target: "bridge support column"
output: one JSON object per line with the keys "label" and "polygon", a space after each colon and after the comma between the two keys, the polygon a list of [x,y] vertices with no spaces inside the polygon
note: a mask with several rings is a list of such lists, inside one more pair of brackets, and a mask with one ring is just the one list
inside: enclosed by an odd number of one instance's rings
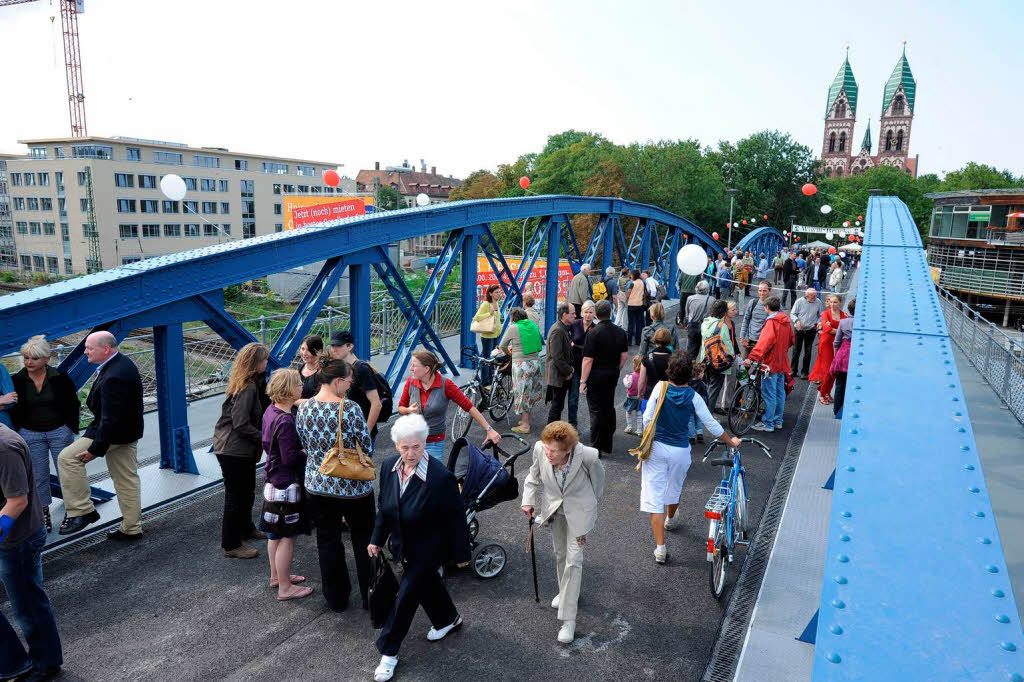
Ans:
{"label": "bridge support column", "polygon": [[469,348],[477,348],[476,334],[470,330],[472,319],[476,312],[477,306],[477,277],[478,273],[477,262],[477,256],[479,244],[479,237],[473,234],[465,234],[463,238],[461,248],[461,314],[459,367],[472,368],[476,365],[465,350]]}
{"label": "bridge support column", "polygon": [[613,266],[613,262],[617,225],[617,220],[611,217],[606,217],[604,220],[605,224],[602,236],[603,243],[602,248],[601,275],[603,280],[606,269]]}
{"label": "bridge support column", "polygon": [[361,359],[369,359],[371,350],[370,271],[371,265],[363,263],[355,263],[349,266],[349,283],[351,332],[354,337],[354,354]]}
{"label": "bridge support column", "polygon": [[558,282],[560,263],[561,226],[553,220],[548,223],[547,246],[547,261],[545,277],[545,303],[544,310],[545,324],[544,333],[546,338],[547,332],[556,321],[556,310],[558,299]]}
{"label": "bridge support column", "polygon": [[187,414],[183,336],[183,327],[179,321],[171,324],[154,326],[154,353],[161,453],[160,468],[173,468],[176,473],[199,473],[193,457]]}

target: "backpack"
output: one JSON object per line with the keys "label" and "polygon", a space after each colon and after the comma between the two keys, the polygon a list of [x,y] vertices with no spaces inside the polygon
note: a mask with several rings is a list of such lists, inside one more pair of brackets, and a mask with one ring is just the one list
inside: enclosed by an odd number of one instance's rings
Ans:
{"label": "backpack", "polygon": [[658,284],[656,288],[656,301],[660,302],[668,298],[667,287],[663,284]]}
{"label": "backpack", "polygon": [[703,344],[707,366],[713,370],[719,372],[725,371],[732,365],[733,357],[726,352],[726,348],[721,335],[721,330],[724,323],[720,321],[717,326],[713,335],[704,340]]}
{"label": "backpack", "polygon": [[599,281],[592,285],[592,298],[595,302],[607,299],[608,297],[607,287],[603,281]]}
{"label": "backpack", "polygon": [[360,363],[366,365],[372,371],[381,405],[381,409],[378,418],[378,423],[383,423],[389,420],[394,413],[394,403],[392,390],[385,377],[381,374],[368,362],[360,361]]}

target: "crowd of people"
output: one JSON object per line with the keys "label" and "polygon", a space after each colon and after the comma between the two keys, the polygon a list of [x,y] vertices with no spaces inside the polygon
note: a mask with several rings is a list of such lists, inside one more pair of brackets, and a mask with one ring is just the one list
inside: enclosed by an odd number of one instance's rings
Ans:
{"label": "crowd of people", "polygon": [[[678,525],[677,508],[691,460],[691,447],[708,436],[738,445],[715,418],[730,404],[740,366],[758,362],[768,368],[761,387],[766,411],[754,430],[782,430],[786,397],[796,377],[818,382],[819,400],[841,414],[855,303],[837,293],[851,264],[824,252],[785,250],[771,257],[728,252],[709,262],[704,274],[679,277],[680,303],[674,326],[666,320],[666,288],[650,272],[610,268],[596,281],[585,264],[574,278],[545,336],[532,296],[501,320],[502,287],[488,287],[473,320],[485,357],[496,351],[509,356],[518,433],[531,434],[537,426],[530,416],[538,405],[549,405],[523,486],[522,509],[535,525],[551,528],[559,591],[551,603],[561,623],[557,641],[573,642],[585,547],[604,487],[603,458],[614,453],[617,384],[625,384],[625,434],[637,437],[640,511],[650,517],[656,563],[668,561],[666,534]],[[298,369],[277,369],[267,381],[268,347],[253,342],[240,349],[233,363],[212,444],[225,482],[220,548],[228,559],[255,559],[261,552],[246,541],[267,541],[269,582],[280,602],[305,598],[314,593],[304,576],[292,573],[296,537],[315,533],[324,601],[334,611],[347,609],[353,588],[345,560],[344,532],[348,530],[361,608],[368,609],[372,558],[386,555],[398,579],[397,595],[376,643],[382,658],[373,679],[390,680],[417,607],[422,606],[432,625],[427,640],[438,641],[463,625],[438,571],[446,565],[467,565],[470,542],[457,483],[445,464],[448,409],[465,410],[495,444],[502,436],[453,381],[443,376],[440,360],[429,350],[416,350],[394,408],[400,416],[389,429],[398,455],[373,462],[378,427],[391,417],[392,398],[371,365],[355,356],[353,334],[340,330],[328,340],[309,335],[301,343]],[[57,533],[72,534],[100,520],[91,500],[85,465],[102,456],[113,482],[123,520],[107,536],[114,541],[137,541],[142,537],[141,497],[135,450],[143,431],[142,383],[133,361],[119,352],[116,337],[102,330],[86,337],[83,354],[98,370],[85,403],[94,417],[79,438],[80,404],[74,381],[50,363],[51,350],[44,337],[32,337],[21,349],[24,368],[11,378],[0,365],[0,574],[28,643],[27,652],[4,616],[0,618],[0,648],[15,653],[0,665],[0,675],[38,680],[54,677],[62,665],[61,644],[50,604],[42,585],[41,552],[50,529],[50,463],[58,470],[66,512]],[[586,445],[577,430],[580,401],[586,400],[590,419]],[[266,455],[262,488],[257,488],[257,464]]]}

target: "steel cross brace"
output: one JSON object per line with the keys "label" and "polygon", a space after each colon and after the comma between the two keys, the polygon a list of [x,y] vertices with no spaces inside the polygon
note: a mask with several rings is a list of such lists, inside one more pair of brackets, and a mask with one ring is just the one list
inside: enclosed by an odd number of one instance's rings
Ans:
{"label": "steel cross brace", "polygon": [[551,223],[551,217],[549,216],[541,219],[532,237],[515,275],[515,279],[520,292],[528,280],[534,265],[540,253],[546,242]]}
{"label": "steel cross brace", "polygon": [[656,239],[656,223],[649,219],[639,220],[631,238],[627,253],[628,267],[632,269],[645,270],[649,267],[650,257],[650,247],[652,239],[651,231],[655,232],[654,239]]}
{"label": "steel cross brace", "polygon": [[288,366],[298,351],[302,341],[314,324],[320,311],[339,281],[347,265],[344,256],[337,256],[327,260],[307,290],[291,318],[289,320],[271,351],[271,356],[279,366]]}
{"label": "steel cross brace", "polygon": [[[201,293],[194,296],[190,299],[202,309],[203,315],[201,319],[225,341],[238,351],[248,343],[255,343],[259,340],[224,309],[222,289],[216,291]],[[276,369],[282,366],[272,354],[268,361],[268,370]]]}
{"label": "steel cross brace", "polygon": [[[95,372],[96,367],[90,364],[84,354],[85,336],[60,364],[58,368],[67,373],[77,388],[81,388]],[[119,319],[112,322],[99,325],[91,329],[89,333],[100,331],[108,331],[112,333],[119,343],[130,333],[131,329],[124,326]]]}
{"label": "steel cross brace", "polygon": [[501,314],[503,322],[502,333],[506,329],[509,322],[509,311],[514,307],[522,305],[522,291],[518,281],[507,262],[493,233],[489,224],[480,240],[480,247],[487,258],[505,295],[505,299],[502,305]]}
{"label": "steel cross brace", "polygon": [[[609,226],[609,217],[606,213],[599,217],[598,221],[587,248],[583,256],[582,261],[594,265],[596,260],[598,250],[601,249],[603,262],[609,260],[609,253],[604,235]],[[606,266],[602,263],[602,275],[603,270]]]}
{"label": "steel cross brace", "polygon": [[564,214],[553,217],[559,224],[561,243],[574,275],[579,273],[580,267],[584,262],[581,255],[578,243],[569,216]]}
{"label": "steel cross brace", "polygon": [[678,294],[676,285],[678,266],[675,256],[681,247],[682,230],[674,226],[668,226],[668,230],[661,244],[655,270],[655,277],[659,283],[665,285],[669,298],[676,298]]}

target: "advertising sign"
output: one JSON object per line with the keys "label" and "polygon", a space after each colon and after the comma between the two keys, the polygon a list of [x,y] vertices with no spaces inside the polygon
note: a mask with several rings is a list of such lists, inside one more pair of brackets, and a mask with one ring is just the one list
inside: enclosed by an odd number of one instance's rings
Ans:
{"label": "advertising sign", "polygon": [[284,222],[283,229],[289,230],[321,224],[339,219],[372,212],[374,200],[373,196],[358,197],[330,195],[292,196],[287,195],[282,198]]}
{"label": "advertising sign", "polygon": [[843,230],[847,235],[851,235],[863,236],[863,228],[853,227],[844,228],[842,227],[827,227],[809,226],[794,224],[791,230],[793,232],[799,232],[813,234],[822,234],[833,233],[837,234]]}
{"label": "advertising sign", "polygon": [[[523,287],[523,294],[531,293],[540,305],[545,301],[545,288],[547,264],[545,260],[538,258],[531,272],[528,280]],[[477,299],[481,301],[488,286],[499,283],[496,274],[491,268],[489,260],[483,256],[478,256],[477,293]],[[562,260],[559,265],[558,284],[558,300],[564,299],[573,276],[572,270],[568,261]],[[506,257],[506,261],[513,273],[517,272],[522,259]]]}

